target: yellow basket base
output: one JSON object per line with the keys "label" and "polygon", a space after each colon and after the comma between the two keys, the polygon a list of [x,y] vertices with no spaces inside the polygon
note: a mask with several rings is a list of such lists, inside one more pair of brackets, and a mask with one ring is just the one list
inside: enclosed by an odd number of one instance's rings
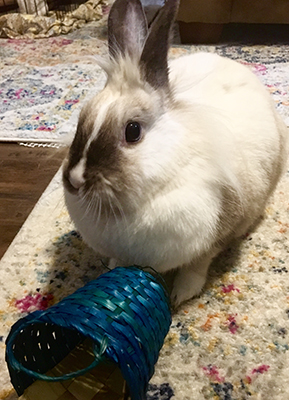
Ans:
{"label": "yellow basket base", "polygon": [[[22,400],[130,400],[126,389],[126,385],[119,368],[113,363],[109,361],[104,361],[92,370],[81,376],[70,380],[55,382],[51,382],[39,380],[35,381],[32,385],[28,387],[20,398]],[[63,360],[55,367],[46,374],[50,376],[58,376],[82,369],[89,365],[93,361],[92,344],[91,339],[86,339],[82,344],[78,346]]]}

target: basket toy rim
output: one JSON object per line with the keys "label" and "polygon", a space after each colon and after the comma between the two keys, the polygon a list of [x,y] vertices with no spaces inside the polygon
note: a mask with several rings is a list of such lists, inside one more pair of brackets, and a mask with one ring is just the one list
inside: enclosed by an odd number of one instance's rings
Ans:
{"label": "basket toy rim", "polygon": [[[108,339],[105,334],[100,344],[93,341],[92,348],[94,359],[91,364],[84,368],[73,372],[58,376],[52,377],[27,368],[16,358],[13,349],[15,342],[16,337],[18,336],[20,332],[24,330],[32,324],[29,320],[24,323],[26,324],[21,325],[13,332],[7,345],[7,353],[9,356],[9,361],[12,368],[18,371],[24,372],[28,375],[34,378],[41,380],[53,382],[63,381],[72,379],[83,375],[96,367],[100,363],[105,359],[104,354],[108,346]],[[44,321],[33,319],[33,323],[43,322]],[[89,336],[82,335],[84,338],[88,338]]]}

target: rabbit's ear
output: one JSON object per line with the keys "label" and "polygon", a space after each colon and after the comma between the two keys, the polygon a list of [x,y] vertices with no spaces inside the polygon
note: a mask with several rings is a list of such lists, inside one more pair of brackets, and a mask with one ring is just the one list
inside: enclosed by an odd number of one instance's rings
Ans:
{"label": "rabbit's ear", "polygon": [[111,8],[108,20],[108,43],[110,56],[116,59],[121,55],[127,54],[134,58],[139,58],[148,32],[147,22],[142,5],[140,0],[116,0]]}
{"label": "rabbit's ear", "polygon": [[149,34],[144,46],[140,61],[140,65],[144,74],[145,79],[156,89],[161,87],[168,88],[169,83],[168,78],[168,64],[167,59],[170,42],[171,31],[175,20],[179,5],[179,0],[166,0],[165,4],[159,12],[151,26]]}

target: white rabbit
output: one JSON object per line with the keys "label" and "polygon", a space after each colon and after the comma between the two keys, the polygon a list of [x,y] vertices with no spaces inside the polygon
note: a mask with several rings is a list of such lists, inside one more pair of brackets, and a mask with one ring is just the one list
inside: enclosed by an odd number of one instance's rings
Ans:
{"label": "white rabbit", "polygon": [[208,268],[212,260],[227,244],[229,240],[245,233],[260,215],[284,168],[288,153],[288,135],[286,127],[277,113],[267,91],[249,69],[236,62],[211,54],[200,53],[179,58],[168,64],[167,58],[170,32],[178,7],[178,0],[167,0],[149,31],[140,0],[116,0],[109,15],[108,26],[110,59],[104,67],[108,76],[105,89],[85,105],[80,116],[76,134],[63,168],[63,176],[66,203],[71,216],[84,240],[99,253],[118,260],[119,265],[132,265],[151,266],[161,273],[177,269],[171,296],[175,306],[200,293],[205,282]]}

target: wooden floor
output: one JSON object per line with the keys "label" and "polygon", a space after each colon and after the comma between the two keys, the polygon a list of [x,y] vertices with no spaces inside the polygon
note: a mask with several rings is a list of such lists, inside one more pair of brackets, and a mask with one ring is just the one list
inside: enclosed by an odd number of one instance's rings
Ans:
{"label": "wooden floor", "polygon": [[64,157],[66,150],[62,149],[60,150],[49,148],[29,148],[16,144],[0,143],[0,258],[2,257],[11,242],[19,230],[41,195],[60,166]]}

